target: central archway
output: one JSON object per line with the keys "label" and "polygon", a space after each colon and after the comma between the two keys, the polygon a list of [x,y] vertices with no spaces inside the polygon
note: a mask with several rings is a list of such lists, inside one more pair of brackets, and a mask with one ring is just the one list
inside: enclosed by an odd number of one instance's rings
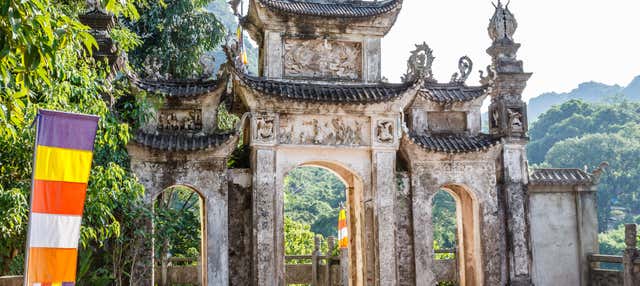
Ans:
{"label": "central archway", "polygon": [[[362,233],[363,208],[362,205],[363,182],[355,173],[338,163],[325,161],[309,161],[297,165],[284,173],[283,180],[287,178],[292,171],[302,168],[320,168],[329,172],[336,176],[344,185],[344,206],[347,213],[347,222],[349,237],[349,253],[348,251],[349,269],[348,278],[350,281],[350,285],[363,285],[364,259]],[[336,219],[333,223],[337,228],[337,212]],[[286,187],[286,183],[282,182],[281,186]],[[283,210],[282,215],[286,214]]]}

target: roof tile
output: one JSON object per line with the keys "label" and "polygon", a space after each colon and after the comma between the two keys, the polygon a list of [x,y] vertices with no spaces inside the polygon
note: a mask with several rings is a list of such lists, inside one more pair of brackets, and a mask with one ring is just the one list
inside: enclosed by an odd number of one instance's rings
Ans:
{"label": "roof tile", "polygon": [[312,83],[292,82],[260,78],[251,76],[244,74],[238,74],[242,83],[252,89],[271,96],[294,100],[336,103],[372,103],[388,101],[395,99],[401,96],[411,85],[410,83],[394,84],[385,83],[371,84],[352,84],[342,85],[338,87],[332,83]]}
{"label": "roof tile", "polygon": [[548,168],[541,169],[533,169],[530,173],[530,183],[533,185],[588,185],[593,183],[594,179],[592,175],[582,170],[578,169],[549,168]]}
{"label": "roof tile", "polygon": [[134,141],[142,145],[153,149],[173,151],[190,151],[201,150],[222,145],[225,142],[232,137],[232,133],[200,135],[180,134],[170,134],[160,133],[154,134],[146,133],[142,131],[138,131],[136,135],[133,138]]}
{"label": "roof tile", "polygon": [[402,1],[398,0],[374,1],[375,2],[365,1],[359,1],[329,2],[317,2],[294,0],[260,0],[261,3],[271,9],[289,14],[300,15],[324,17],[335,17],[354,18],[371,17],[389,12],[400,5]]}
{"label": "roof tile", "polygon": [[465,153],[481,151],[498,144],[499,140],[486,134],[471,135],[455,134],[440,134],[420,135],[412,133],[408,135],[411,140],[423,148],[433,152],[456,153]]}

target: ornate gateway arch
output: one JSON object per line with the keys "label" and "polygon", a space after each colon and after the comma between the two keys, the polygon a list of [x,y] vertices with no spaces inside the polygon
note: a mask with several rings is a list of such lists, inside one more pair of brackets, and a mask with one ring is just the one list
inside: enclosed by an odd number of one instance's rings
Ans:
{"label": "ornate gateway arch", "polygon": [[[230,60],[223,66],[217,80],[197,81],[133,80],[138,87],[163,100],[150,122],[141,128],[129,148],[133,168],[151,196],[169,186],[183,183],[199,191],[205,203],[203,285],[285,285],[283,179],[290,170],[301,165],[319,166],[333,171],[346,183],[350,238],[349,275],[345,285],[433,285],[442,280],[447,267],[458,269],[454,279],[462,285],[532,285],[555,273],[557,285],[585,285],[586,253],[597,250],[594,190],[597,176],[575,169],[535,170],[531,176],[526,162],[527,114],[521,95],[529,76],[515,56],[520,45],[512,41],[517,22],[509,10],[498,3],[488,31],[494,44],[487,50],[493,61],[479,85],[466,84],[473,65],[469,57],[460,58],[458,71],[447,84],[435,81],[432,70],[433,51],[423,42],[410,55],[403,83],[385,83],[381,77],[381,40],[393,25],[402,5],[402,0],[314,2],[290,0],[251,0],[248,14],[240,22],[260,46],[259,77],[245,73],[233,46],[227,49]],[[457,263],[445,265],[433,257],[432,197],[442,189],[456,198],[458,229]],[[223,97],[232,111],[243,118],[233,132],[221,132],[217,126],[217,110]],[[567,239],[563,232],[555,233],[541,208],[575,225],[569,244],[556,245],[549,242]],[[569,256],[570,262],[552,266],[537,262],[559,251]],[[548,202],[560,200],[589,211],[569,215]],[[488,132],[482,133],[481,105],[490,96]],[[154,282],[153,266],[139,273],[147,285]],[[236,166],[226,164],[232,156]]]}

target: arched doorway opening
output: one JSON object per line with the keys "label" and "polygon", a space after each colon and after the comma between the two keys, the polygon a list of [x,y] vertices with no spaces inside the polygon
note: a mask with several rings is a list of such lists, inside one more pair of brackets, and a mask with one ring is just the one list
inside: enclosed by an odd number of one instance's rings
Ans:
{"label": "arched doorway opening", "polygon": [[[335,272],[330,275],[341,275],[328,277],[323,279],[340,279],[345,276],[350,281],[350,285],[363,285],[364,254],[363,249],[361,222],[363,218],[361,202],[363,185],[361,180],[354,173],[338,164],[329,162],[308,162],[299,165],[288,171],[283,178],[284,208],[284,244],[285,264],[308,262],[288,258],[311,254],[314,250],[314,237],[322,237],[321,251],[325,256],[332,255],[339,258],[338,240],[338,216],[340,208],[344,208],[347,214],[347,224],[349,240],[348,261],[348,270],[346,275]],[[328,237],[335,237],[334,249],[328,249]],[[291,277],[290,273],[285,273],[285,277]]]}
{"label": "arched doorway opening", "polygon": [[481,263],[482,252],[480,238],[480,227],[479,206],[473,193],[465,186],[452,184],[442,186],[434,196],[432,202],[433,212],[432,221],[434,236],[434,260],[450,259],[454,258],[456,262],[457,278],[459,285],[464,286],[480,285],[483,276]]}
{"label": "arched doorway opening", "polygon": [[205,235],[205,210],[203,202],[203,197],[195,188],[184,185],[175,185],[165,189],[154,197],[153,204],[153,250],[156,281],[157,285],[204,285],[204,268],[206,264],[206,256],[204,252],[206,239]]}

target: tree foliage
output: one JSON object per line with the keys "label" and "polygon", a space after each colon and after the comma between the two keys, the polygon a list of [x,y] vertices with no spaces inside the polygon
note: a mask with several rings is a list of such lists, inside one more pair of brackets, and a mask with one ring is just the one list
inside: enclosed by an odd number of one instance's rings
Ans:
{"label": "tree foliage", "polygon": [[[0,276],[9,273],[22,274],[23,268],[27,217],[35,130],[31,125],[39,108],[93,114],[101,117],[95,145],[94,159],[89,182],[81,232],[80,262],[79,271],[80,285],[125,284],[130,266],[135,263],[136,243],[142,240],[136,224],[139,218],[149,214],[141,203],[143,189],[128,170],[128,158],[124,147],[130,137],[130,125],[122,122],[126,117],[137,113],[135,101],[128,112],[117,112],[103,99],[110,96],[116,99],[122,95],[108,79],[108,67],[104,63],[95,61],[91,56],[91,49],[96,47],[96,42],[88,32],[88,28],[78,21],[78,13],[84,9],[84,1],[54,1],[44,0],[18,1],[8,0],[0,5],[0,33],[2,48],[0,63],[0,201],[0,227],[2,231],[0,238]],[[107,1],[104,8],[117,15],[134,18],[138,15],[131,1]]]}
{"label": "tree foliage", "polygon": [[150,69],[159,76],[171,78],[187,78],[200,77],[203,72],[201,60],[206,53],[215,49],[225,36],[225,28],[215,15],[204,9],[209,2],[208,0],[165,0],[161,1],[148,1],[137,6],[141,16],[135,21],[126,21],[127,25],[132,31],[141,36],[142,44],[130,52],[130,60],[139,72],[145,72],[151,76]]}
{"label": "tree foliage", "polygon": [[316,167],[299,167],[289,172],[284,180],[285,202],[285,214],[292,220],[310,225],[311,229],[314,233],[322,234],[324,237],[333,236],[337,236],[337,232],[338,212],[341,204],[345,204],[345,185],[335,174],[325,169]]}

